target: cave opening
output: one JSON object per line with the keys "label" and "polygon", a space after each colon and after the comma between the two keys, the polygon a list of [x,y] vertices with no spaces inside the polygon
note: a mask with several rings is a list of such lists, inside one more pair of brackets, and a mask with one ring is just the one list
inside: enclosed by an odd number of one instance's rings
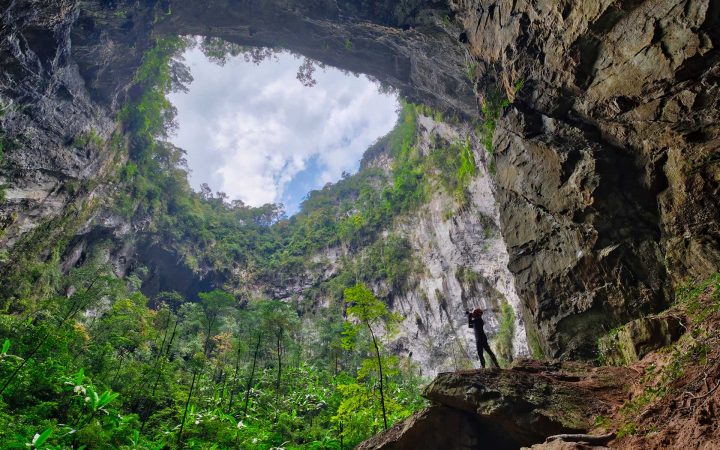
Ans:
{"label": "cave opening", "polygon": [[189,180],[193,188],[203,195],[224,197],[228,202],[237,201],[255,207],[270,204],[282,204],[288,216],[296,213],[307,194],[357,171],[365,150],[391,130],[396,123],[400,106],[397,92],[372,77],[338,69],[288,51],[273,48],[240,46],[217,38],[192,37],[182,54],[172,61],[178,88],[168,96],[177,118],[169,141],[186,152]]}

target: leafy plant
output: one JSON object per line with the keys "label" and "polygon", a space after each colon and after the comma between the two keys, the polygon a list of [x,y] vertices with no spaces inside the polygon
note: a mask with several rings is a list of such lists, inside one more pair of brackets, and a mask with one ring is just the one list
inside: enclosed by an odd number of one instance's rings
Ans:
{"label": "leafy plant", "polygon": [[476,61],[467,61],[464,68],[466,78],[470,81],[475,83],[477,76],[477,70],[479,66],[478,62]]}
{"label": "leafy plant", "polygon": [[73,144],[81,148],[92,147],[99,149],[103,147],[105,142],[104,138],[98,134],[95,130],[91,129],[91,130],[84,132],[80,133],[74,137]]}
{"label": "leafy plant", "polygon": [[515,324],[516,318],[515,313],[512,307],[507,301],[503,301],[500,306],[499,323],[500,321],[498,332],[494,340],[494,346],[501,359],[507,362],[511,362],[513,358],[513,338],[515,330]]}
{"label": "leafy plant", "polygon": [[[345,289],[344,295],[345,301],[348,305],[347,310],[348,316],[357,320],[360,326],[367,327],[375,355],[375,360],[364,361],[363,366],[366,374],[375,362],[378,374],[380,399],[384,428],[388,430],[388,423],[385,399],[385,380],[383,372],[383,359],[381,355],[381,344],[376,334],[377,328],[382,322],[387,336],[401,320],[400,316],[388,311],[385,304],[378,300],[368,288],[360,283],[350,288]],[[345,337],[344,344],[345,348],[352,348],[359,331],[358,326],[349,322],[344,332]]]}
{"label": "leafy plant", "polygon": [[[329,246],[342,246],[359,256],[342,264],[337,275],[317,289],[337,300],[322,314],[314,315],[300,299],[272,302],[241,292],[206,291],[187,299],[176,293],[161,293],[149,299],[139,291],[149,272],[140,268],[120,279],[108,262],[109,245],[98,244],[84,251],[80,265],[61,271],[61,256],[93,210],[79,194],[73,197],[77,211],[42,224],[18,244],[19,253],[7,256],[15,263],[2,282],[3,311],[0,315],[0,336],[4,337],[0,359],[0,440],[25,448],[31,435],[37,448],[78,448],[89,443],[99,448],[169,448],[178,442],[190,448],[347,448],[422,406],[418,370],[407,361],[387,356],[378,333],[395,319],[374,306],[367,310],[383,317],[365,316],[357,309],[362,291],[348,310],[358,316],[357,347],[342,352],[343,310],[340,300],[345,288],[365,280],[401,288],[408,283],[415,268],[411,244],[399,235],[382,233],[398,216],[412,211],[427,199],[427,159],[416,147],[418,107],[405,103],[396,128],[376,146],[394,160],[392,171],[366,170],[309,195],[300,213],[289,220],[277,204],[252,208],[209,190],[195,194],[187,182],[182,151],[163,141],[172,127],[174,112],[166,96],[185,75],[173,58],[186,47],[187,40],[163,37],[146,53],[134,79],[137,93],[118,115],[123,129],[104,142],[94,130],[76,136],[75,145],[129,153],[131,159],[112,176],[118,187],[113,208],[129,218],[153,217],[150,227],[194,269],[253,267],[253,276],[282,283],[316,263],[306,256]],[[459,153],[463,183],[472,176],[471,155]],[[360,401],[365,409],[355,415],[351,408]],[[65,188],[82,195],[84,186],[73,189]]]}
{"label": "leafy plant", "polygon": [[30,443],[25,445],[32,448],[42,448],[43,444],[47,441],[52,434],[52,429],[48,428],[41,433],[37,434],[36,433]]}

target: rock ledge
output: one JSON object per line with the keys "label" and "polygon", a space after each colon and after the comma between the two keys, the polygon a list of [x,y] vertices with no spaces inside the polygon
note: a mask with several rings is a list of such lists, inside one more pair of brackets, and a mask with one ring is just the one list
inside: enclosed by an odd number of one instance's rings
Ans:
{"label": "rock ledge", "polygon": [[638,376],[634,371],[621,367],[593,367],[585,363],[521,360],[509,369],[490,369],[439,374],[425,389],[424,396],[432,401],[433,405],[394,426],[386,432],[373,437],[359,446],[360,450],[443,449],[515,449],[544,441],[549,436],[562,433],[582,433],[591,429],[597,416],[610,414],[626,395],[628,385]]}

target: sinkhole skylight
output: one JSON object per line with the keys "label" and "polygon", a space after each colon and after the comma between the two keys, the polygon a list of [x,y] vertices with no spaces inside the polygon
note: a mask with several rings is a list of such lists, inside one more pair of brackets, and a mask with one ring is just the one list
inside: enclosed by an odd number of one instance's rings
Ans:
{"label": "sinkhole skylight", "polygon": [[187,91],[170,94],[170,100],[177,109],[177,131],[170,141],[186,150],[191,184],[197,191],[204,182],[214,191],[223,191],[232,200],[238,199],[253,207],[269,203],[282,203],[289,215],[294,214],[308,192],[340,179],[344,172],[352,173],[356,171],[363,153],[373,142],[391,130],[395,123],[399,106],[396,95],[381,92],[377,83],[362,75],[358,76],[329,67],[315,69],[311,81],[298,79],[298,70],[304,61],[289,53],[281,52],[256,63],[241,56],[227,58],[223,65],[212,61],[197,46],[184,52],[185,65],[189,66],[193,79]]}

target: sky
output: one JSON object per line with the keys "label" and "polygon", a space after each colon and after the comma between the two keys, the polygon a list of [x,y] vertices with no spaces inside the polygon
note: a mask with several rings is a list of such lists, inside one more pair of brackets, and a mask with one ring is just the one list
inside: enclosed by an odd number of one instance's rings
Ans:
{"label": "sky", "polygon": [[171,93],[170,100],[178,110],[178,130],[170,140],[176,145],[186,150],[191,184],[196,191],[205,182],[215,191],[223,191],[232,199],[239,199],[252,206],[258,206],[268,203],[283,203],[288,216],[294,214],[308,192],[340,179],[343,172],[356,173],[363,153],[377,139],[388,133],[396,122],[399,105],[396,96],[379,93],[377,85],[364,76],[345,74],[335,68],[317,69],[314,75],[317,85],[305,88],[296,78],[297,69],[303,61],[286,52],[256,65],[239,57],[230,59],[223,67],[210,62],[199,49],[190,49],[183,55],[194,79],[187,92]]}

